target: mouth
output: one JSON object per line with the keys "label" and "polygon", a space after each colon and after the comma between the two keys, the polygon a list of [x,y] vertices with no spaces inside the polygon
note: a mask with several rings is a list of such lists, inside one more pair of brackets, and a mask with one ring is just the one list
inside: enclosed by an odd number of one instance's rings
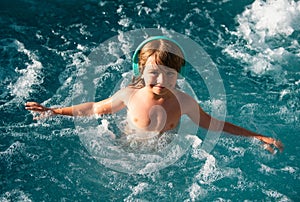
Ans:
{"label": "mouth", "polygon": [[164,89],[165,87],[164,86],[152,84],[152,85],[149,86],[154,87],[155,87],[159,89]]}
{"label": "mouth", "polygon": [[166,87],[160,86],[154,86],[159,89],[164,89]]}

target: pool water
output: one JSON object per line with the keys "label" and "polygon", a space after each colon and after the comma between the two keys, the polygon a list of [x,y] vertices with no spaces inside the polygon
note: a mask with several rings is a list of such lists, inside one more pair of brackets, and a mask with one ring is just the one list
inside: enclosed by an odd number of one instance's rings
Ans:
{"label": "pool water", "polygon": [[[0,201],[300,201],[299,166],[299,154],[300,114],[300,2],[291,0],[267,1],[182,1],[178,0],[144,1],[52,1],[21,0],[17,1],[1,1],[0,6],[0,147]],[[224,88],[224,94],[219,98],[213,97],[209,84],[216,90],[220,90],[218,81],[208,82],[191,64],[186,79],[199,103],[207,113],[226,111],[226,120],[246,128],[281,140],[285,147],[284,152],[273,155],[263,149],[261,143],[254,139],[234,136],[222,133],[208,152],[202,146],[209,134],[202,128],[192,136],[188,136],[189,141],[186,145],[179,140],[164,155],[135,153],[130,153],[106,135],[111,133],[118,135],[116,128],[121,121],[119,115],[77,119],[59,116],[33,121],[33,114],[23,109],[26,101],[36,101],[49,106],[66,106],[79,102],[105,99],[123,85],[122,81],[130,76],[131,63],[130,59],[134,47],[128,33],[134,30],[147,30],[151,28],[166,34],[178,33],[199,45],[212,60]],[[92,66],[90,61],[98,55],[93,55],[99,47],[107,51],[98,57],[97,66]],[[157,163],[155,159],[171,161],[166,164]],[[198,51],[188,50],[189,55]],[[103,44],[109,45],[106,50]]]}

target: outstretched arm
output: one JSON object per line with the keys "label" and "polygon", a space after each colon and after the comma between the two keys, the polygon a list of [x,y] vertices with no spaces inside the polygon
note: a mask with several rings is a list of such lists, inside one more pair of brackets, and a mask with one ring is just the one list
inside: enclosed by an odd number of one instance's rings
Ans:
{"label": "outstretched arm", "polygon": [[60,108],[49,108],[42,105],[36,102],[27,102],[25,105],[25,109],[35,112],[39,113],[41,115],[37,117],[34,117],[34,119],[37,119],[44,118],[50,115],[66,115],[70,116],[85,115],[92,115],[92,109],[94,104],[93,102],[85,103],[73,106]]}
{"label": "outstretched arm", "polygon": [[249,137],[253,137],[263,142],[265,145],[264,144],[265,149],[266,149],[272,153],[274,153],[274,149],[272,148],[273,146],[277,148],[282,152],[283,150],[283,144],[278,140],[272,139],[274,138],[264,136],[248,130],[244,128],[240,127],[228,122],[224,122],[224,126],[223,131],[227,132],[234,135],[239,135]]}
{"label": "outstretched arm", "polygon": [[272,153],[274,153],[274,151],[273,147],[274,147],[278,148],[281,152],[283,149],[283,144],[278,140],[272,139],[274,138],[264,136],[233,124],[228,122],[221,121],[212,117],[208,114],[200,107],[196,101],[192,100],[189,105],[194,107],[190,107],[191,111],[190,109],[187,114],[195,123],[204,128],[209,130],[216,131],[223,131],[229,133],[233,135],[236,135],[248,137],[252,137],[256,138],[264,143],[265,149],[266,149]]}
{"label": "outstretched arm", "polygon": [[32,111],[37,112],[41,115],[33,118],[36,119],[44,118],[50,115],[57,115],[78,116],[86,116],[97,115],[113,113],[118,111],[125,107],[124,100],[123,102],[124,93],[119,92],[110,98],[103,100],[99,102],[89,102],[76,105],[68,107],[56,108],[49,108],[42,105],[36,102],[27,102],[25,105],[25,109]]}

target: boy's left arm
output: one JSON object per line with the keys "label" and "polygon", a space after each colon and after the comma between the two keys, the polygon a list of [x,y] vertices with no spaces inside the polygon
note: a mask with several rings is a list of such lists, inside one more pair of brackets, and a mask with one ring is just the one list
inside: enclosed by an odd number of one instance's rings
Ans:
{"label": "boy's left arm", "polygon": [[189,101],[185,104],[188,104],[184,106],[189,106],[187,110],[187,114],[195,123],[204,128],[208,130],[217,131],[223,131],[229,133],[233,135],[236,135],[248,137],[252,137],[256,138],[264,143],[265,145],[264,144],[265,149],[266,149],[272,153],[274,153],[274,149],[271,147],[273,146],[277,148],[281,151],[283,150],[283,144],[278,140],[272,139],[274,138],[264,136],[233,124],[228,122],[221,121],[212,117],[204,111],[194,99],[188,99]]}
{"label": "boy's left arm", "polygon": [[244,136],[249,137],[253,137],[261,141],[265,144],[264,147],[266,149],[272,153],[274,153],[274,149],[271,147],[273,146],[277,148],[282,152],[283,150],[283,144],[278,140],[273,139],[275,138],[267,137],[265,136],[251,131],[233,124],[228,122],[224,122],[224,126],[223,131],[230,133],[230,134]]}

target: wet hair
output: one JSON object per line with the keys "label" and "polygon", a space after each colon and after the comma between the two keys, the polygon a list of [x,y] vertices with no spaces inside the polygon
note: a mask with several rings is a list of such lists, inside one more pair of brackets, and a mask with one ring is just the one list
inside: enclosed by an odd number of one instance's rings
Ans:
{"label": "wet hair", "polygon": [[156,64],[165,66],[175,70],[179,73],[180,73],[181,67],[184,66],[185,62],[183,53],[179,47],[174,43],[168,40],[162,39],[157,39],[159,40],[154,40],[149,42],[143,46],[139,53],[138,58],[139,72],[140,72],[139,76],[134,76],[132,82],[129,86],[137,88],[141,88],[145,86],[144,79],[143,81],[142,75],[145,68],[145,65],[149,57],[153,56]]}

